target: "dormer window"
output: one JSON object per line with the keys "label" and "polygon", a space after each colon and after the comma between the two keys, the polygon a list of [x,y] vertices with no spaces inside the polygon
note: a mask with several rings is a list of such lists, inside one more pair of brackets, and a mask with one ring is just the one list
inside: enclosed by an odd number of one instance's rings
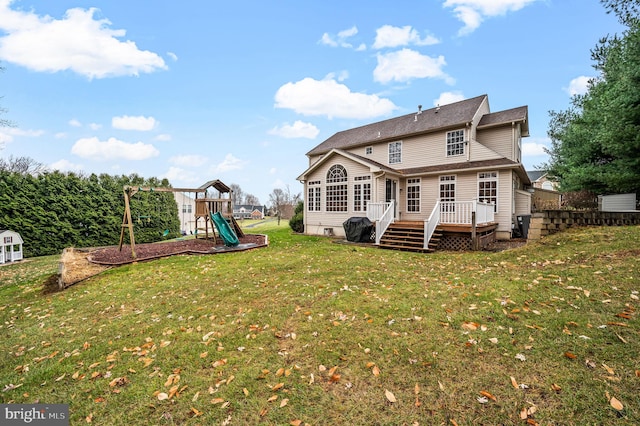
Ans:
{"label": "dormer window", "polygon": [[464,130],[457,130],[453,131],[447,132],[446,137],[446,156],[457,156],[465,154]]}
{"label": "dormer window", "polygon": [[389,152],[388,163],[391,164],[396,164],[402,162],[402,141],[392,142],[388,145],[389,149],[388,154]]}

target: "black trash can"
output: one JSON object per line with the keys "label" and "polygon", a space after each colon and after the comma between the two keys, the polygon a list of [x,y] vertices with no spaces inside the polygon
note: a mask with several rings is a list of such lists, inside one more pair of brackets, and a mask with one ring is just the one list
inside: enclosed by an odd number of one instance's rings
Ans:
{"label": "black trash can", "polygon": [[367,217],[352,217],[343,222],[343,226],[347,240],[351,242],[371,242],[372,236],[374,232],[373,224]]}
{"label": "black trash can", "polygon": [[526,239],[528,236],[528,232],[530,224],[531,216],[532,215],[519,215],[521,216],[517,216],[517,222],[521,237]]}

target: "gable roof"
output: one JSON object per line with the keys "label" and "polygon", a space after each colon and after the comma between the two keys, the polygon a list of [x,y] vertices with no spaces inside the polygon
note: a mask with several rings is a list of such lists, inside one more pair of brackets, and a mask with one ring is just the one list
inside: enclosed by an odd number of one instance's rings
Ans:
{"label": "gable roof", "polygon": [[531,171],[528,171],[526,172],[529,178],[532,182],[534,182],[546,175],[547,175],[547,172],[542,170],[535,170]]}
{"label": "gable roof", "polygon": [[306,176],[335,155],[338,155],[352,160],[365,166],[370,168],[371,171],[385,171],[385,172],[398,174],[398,172],[394,169],[377,162],[353,153],[338,149],[333,149],[313,164],[299,176],[297,178],[298,181],[306,180]]}
{"label": "gable roof", "polygon": [[335,134],[308,152],[308,156],[325,154],[333,149],[347,149],[357,146],[387,140],[391,140],[409,136],[462,125],[471,122],[478,109],[487,98],[486,94],[477,97],[406,115],[339,132]]}
{"label": "gable roof", "polygon": [[519,107],[507,110],[486,114],[482,117],[478,125],[478,129],[502,125],[517,122],[522,123],[522,136],[529,136],[529,130],[527,118],[528,116],[528,107],[526,106]]}

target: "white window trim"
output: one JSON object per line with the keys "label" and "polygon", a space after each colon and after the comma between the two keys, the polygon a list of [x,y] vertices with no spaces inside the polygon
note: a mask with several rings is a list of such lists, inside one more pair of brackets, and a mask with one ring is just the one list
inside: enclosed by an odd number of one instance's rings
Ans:
{"label": "white window trim", "polygon": [[[406,185],[406,210],[407,214],[417,214],[421,213],[422,189],[422,182],[421,178],[408,178]],[[409,187],[418,186],[418,196],[415,200],[417,201],[417,210],[413,211],[409,210]],[[412,180],[416,182],[409,183]]]}
{"label": "white window trim", "polygon": [[[499,182],[499,172],[496,170],[490,170],[492,171],[478,172],[477,177],[477,198],[481,203],[479,194],[480,190],[479,185],[482,181],[486,182],[490,182],[495,181],[496,183],[496,193],[494,211],[496,214],[499,210],[500,201]],[[480,173],[495,173],[495,178],[480,178]]]}
{"label": "white window trim", "polygon": [[[458,157],[463,156],[466,154],[467,144],[465,140],[466,136],[466,132],[465,129],[459,129],[455,130],[447,131],[445,135],[445,157]],[[456,132],[460,132],[461,130],[462,134],[462,142],[460,142],[462,145],[462,152],[458,154],[449,154],[449,134]]]}
{"label": "white window trim", "polygon": [[[372,192],[371,175],[363,175],[354,177],[354,182],[352,186],[353,203],[352,204],[352,212],[357,213],[363,213],[367,211],[367,203],[371,201]],[[356,209],[356,190],[358,187],[360,190],[360,196],[361,208],[360,210]],[[369,186],[369,197],[367,200],[365,197],[364,186],[368,184]]]}
{"label": "white window trim", "polygon": [[[402,141],[393,141],[395,142],[390,142],[388,145],[388,156],[387,161],[388,159],[388,164],[401,164],[402,162],[402,151],[403,145]],[[399,146],[399,160],[394,162],[391,162],[391,147],[392,145],[397,146]]]}

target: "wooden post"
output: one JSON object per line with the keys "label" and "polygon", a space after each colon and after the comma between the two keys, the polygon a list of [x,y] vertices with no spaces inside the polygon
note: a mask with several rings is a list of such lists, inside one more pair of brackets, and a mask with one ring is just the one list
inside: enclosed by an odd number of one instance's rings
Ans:
{"label": "wooden post", "polygon": [[472,230],[471,234],[472,244],[472,250],[475,250],[474,251],[478,250],[478,243],[476,227],[476,213],[477,212],[473,211],[471,216],[472,218]]}
{"label": "wooden post", "polygon": [[121,228],[121,233],[119,243],[119,250],[121,252],[124,240],[125,228],[128,228],[131,248],[132,254],[132,258],[136,259],[135,246],[135,240],[132,220],[130,206],[130,193],[126,187],[123,192],[124,192],[125,211],[124,210],[123,220]]}

